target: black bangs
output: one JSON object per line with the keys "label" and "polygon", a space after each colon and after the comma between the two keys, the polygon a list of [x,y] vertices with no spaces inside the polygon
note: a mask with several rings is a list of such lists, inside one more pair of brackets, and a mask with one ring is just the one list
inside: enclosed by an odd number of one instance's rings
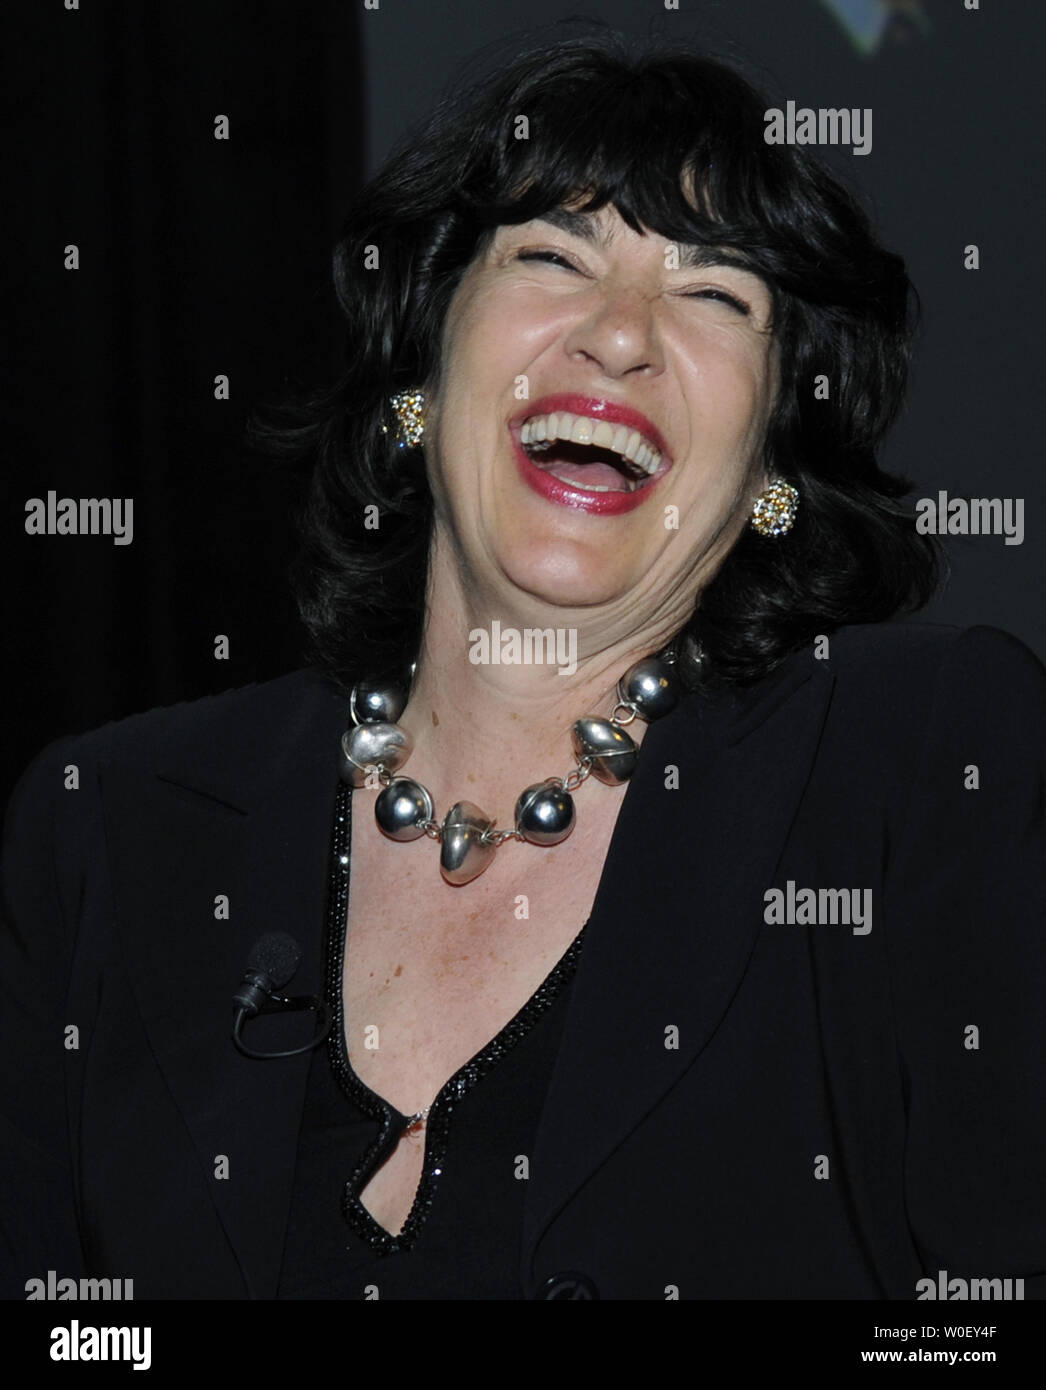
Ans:
{"label": "black bangs", "polygon": [[747,528],[701,595],[682,633],[684,653],[701,646],[701,664],[681,663],[685,680],[745,684],[768,674],[788,652],[846,623],[880,621],[925,604],[937,585],[940,561],[934,538],[918,534],[900,502],[909,485],[879,468],[878,449],[903,400],[916,304],[902,257],[880,245],[859,203],[807,147],[766,143],[766,115],[772,104],[737,67],[681,45],[646,47],[597,25],[597,36],[563,39],[561,30],[476,81],[471,66],[432,113],[404,137],[351,207],[333,254],[333,284],[345,321],[345,363],[337,382],[255,412],[249,433],[256,446],[312,467],[295,582],[311,658],[347,691],[357,678],[398,670],[420,643],[433,512],[423,447],[397,451],[390,433],[390,393],[424,384],[438,391],[448,310],[458,286],[500,225],[520,224],[558,209],[591,213],[611,205],[635,232],[650,231],[676,243],[722,247],[765,280],[771,292],[781,383],[762,448],[765,471],[797,486],[802,501],[788,537],[768,541]]}
{"label": "black bangs", "polygon": [[586,48],[544,51],[540,61],[526,64],[514,89],[500,88],[489,95],[501,108],[481,119],[471,165],[461,170],[460,202],[484,229],[527,221],[560,206],[591,213],[612,205],[634,231],[651,230],[674,242],[732,248],[742,262],[770,277],[803,281],[802,273],[789,277],[786,261],[804,249],[792,232],[800,214],[785,168],[795,158],[791,151],[765,144],[764,105],[744,79],[706,57],[651,53],[633,65],[623,66],[621,55]]}

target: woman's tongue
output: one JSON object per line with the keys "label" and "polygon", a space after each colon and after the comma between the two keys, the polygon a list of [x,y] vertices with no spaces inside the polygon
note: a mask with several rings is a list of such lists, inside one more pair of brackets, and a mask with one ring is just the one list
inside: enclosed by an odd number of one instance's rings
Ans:
{"label": "woman's tongue", "polygon": [[561,481],[592,489],[605,489],[613,491],[631,491],[630,485],[616,468],[610,464],[596,461],[585,463],[566,461],[557,461],[542,465],[544,470]]}

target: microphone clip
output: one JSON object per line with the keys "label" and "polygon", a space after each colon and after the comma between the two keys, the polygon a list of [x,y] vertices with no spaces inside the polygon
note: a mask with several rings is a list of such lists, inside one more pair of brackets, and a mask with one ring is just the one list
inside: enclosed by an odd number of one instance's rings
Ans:
{"label": "microphone clip", "polygon": [[[237,998],[238,1005],[231,1037],[234,1044],[243,1055],[251,1059],[266,1060],[292,1057],[312,1050],[323,1042],[329,1034],[331,1021],[327,1007],[314,996],[302,996],[286,997],[266,992],[264,1004],[251,1001],[251,1006],[244,1006],[241,993]],[[304,1011],[311,1010],[317,1013],[317,1033],[311,1041],[297,1048],[281,1051],[263,1052],[247,1047],[242,1038],[243,1026],[247,1019],[261,1015]]]}

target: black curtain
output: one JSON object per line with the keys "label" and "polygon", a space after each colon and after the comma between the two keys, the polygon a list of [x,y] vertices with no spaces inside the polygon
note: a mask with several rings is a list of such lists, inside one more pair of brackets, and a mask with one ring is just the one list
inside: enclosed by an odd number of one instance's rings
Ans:
{"label": "black curtain", "polygon": [[[4,626],[8,670],[2,793],[44,743],[130,713],[269,677],[300,664],[301,635],[286,584],[298,482],[243,442],[247,414],[295,383],[323,380],[335,370],[343,348],[330,280],[330,250],[348,203],[360,182],[364,116],[357,7],[334,0],[223,0],[207,7],[171,0],[84,0],[77,9],[35,0],[6,17],[5,142],[9,156],[5,285],[5,551],[9,561]],[[131,543],[100,535],[28,535],[25,505],[52,492],[59,498],[133,499]],[[216,641],[228,638],[228,659],[216,659]],[[79,268],[66,268],[69,246],[77,247]]]}

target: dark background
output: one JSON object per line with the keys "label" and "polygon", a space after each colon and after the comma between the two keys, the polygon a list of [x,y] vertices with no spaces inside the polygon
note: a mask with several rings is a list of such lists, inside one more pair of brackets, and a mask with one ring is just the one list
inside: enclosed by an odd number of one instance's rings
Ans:
{"label": "dark background", "polygon": [[[963,0],[884,0],[895,17],[873,52],[861,53],[836,10],[875,12],[875,0],[681,0],[678,12],[658,0],[384,0],[372,11],[360,0],[84,0],[71,12],[59,0],[21,1],[4,20],[5,191],[3,552],[10,560],[3,628],[8,690],[0,795],[46,741],[143,709],[274,676],[299,664],[301,635],[286,588],[297,481],[242,442],[247,413],[291,386],[328,380],[344,348],[329,275],[330,252],[347,205],[399,133],[422,116],[443,87],[468,79],[476,65],[508,56],[534,26],[581,13],[632,33],[702,37],[717,53],[741,56],[763,76],[775,104],[874,108],[871,154],[822,150],[868,207],[885,241],[905,255],[925,312],[908,405],[886,452],[887,465],[913,479],[915,493],[1025,498],[1024,544],[989,535],[948,541],[953,577],[924,619],[1003,626],[1046,658],[1040,404],[1042,359],[1041,22],[1030,5],[965,10]],[[108,536],[26,536],[24,503],[51,490],[63,497],[134,497],[134,543],[116,547]],[[980,246],[981,270],[962,269],[966,244]],[[213,378],[228,373],[231,399],[215,401]],[[63,247],[79,245],[80,270],[63,269]],[[215,115],[230,117],[230,140],[213,139]],[[229,636],[230,660],[214,660],[215,635]]]}

